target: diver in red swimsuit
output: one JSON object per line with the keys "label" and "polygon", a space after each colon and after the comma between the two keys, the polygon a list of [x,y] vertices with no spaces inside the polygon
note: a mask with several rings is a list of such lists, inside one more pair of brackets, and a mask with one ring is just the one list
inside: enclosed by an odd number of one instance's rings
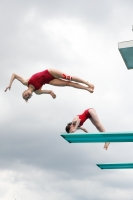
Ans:
{"label": "diver in red swimsuit", "polygon": [[[54,98],[56,98],[56,96],[53,91],[49,90],[42,90],[42,86],[46,84],[48,84],[56,86],[67,86],[85,90],[90,91],[88,92],[93,93],[94,89],[94,85],[77,77],[73,76],[72,77],[58,70],[54,69],[47,69],[47,70],[34,74],[32,77],[26,80],[24,79],[20,76],[16,74],[12,74],[10,81],[9,86],[6,87],[5,92],[9,89],[10,91],[14,79],[16,79],[22,83],[24,85],[28,87],[29,88],[22,93],[22,96],[27,102],[29,98],[31,98],[33,92],[34,92],[39,95],[42,94],[49,94]],[[88,86],[81,85],[84,84]],[[78,84],[81,83],[83,84]]]}
{"label": "diver in red swimsuit", "polygon": [[[87,119],[91,119],[90,120],[95,127],[96,127],[98,131],[102,132],[106,132],[105,129],[101,123],[94,108],[90,108],[86,110],[80,115],[77,115],[73,120],[73,121],[67,124],[66,128],[66,132],[69,133],[73,133],[78,129],[82,130],[87,133],[89,132],[83,127],[81,127]],[[110,143],[108,142],[107,141],[104,145],[104,148],[107,150]]]}

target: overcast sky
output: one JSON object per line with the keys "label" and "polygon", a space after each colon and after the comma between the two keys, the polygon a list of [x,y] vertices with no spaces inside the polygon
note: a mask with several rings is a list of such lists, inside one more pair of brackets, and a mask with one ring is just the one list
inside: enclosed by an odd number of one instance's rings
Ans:
{"label": "overcast sky", "polygon": [[[104,199],[129,200],[133,199],[133,170],[102,170],[97,167],[95,163],[120,162],[133,162],[132,154],[133,148],[131,143],[110,144],[108,151],[103,150],[103,144],[69,144],[59,135],[64,132],[66,124],[79,114],[89,107],[95,108],[103,125],[108,132],[133,131],[133,92],[132,88],[133,82],[133,71],[126,68],[118,49],[118,43],[125,41],[132,40],[133,36],[132,28],[133,22],[133,0],[117,0],[113,1],[109,0],[66,0],[40,0],[36,1],[24,0],[0,0],[0,67],[1,71],[0,86],[0,106],[1,110],[0,121],[0,200],[45,200],[57,200],[61,199],[66,200],[102,200]],[[52,90],[57,94],[57,99],[52,99],[50,95],[33,96],[26,104],[21,95],[26,88],[17,81],[14,81],[11,90],[6,93],[3,91],[8,85],[12,73],[16,73],[27,79],[33,74],[49,68],[53,68],[58,69],[68,74],[76,76],[95,84],[95,92],[91,94],[87,91],[64,87],[57,87],[46,85],[43,88]],[[98,132],[88,119],[83,126],[90,132]]]}

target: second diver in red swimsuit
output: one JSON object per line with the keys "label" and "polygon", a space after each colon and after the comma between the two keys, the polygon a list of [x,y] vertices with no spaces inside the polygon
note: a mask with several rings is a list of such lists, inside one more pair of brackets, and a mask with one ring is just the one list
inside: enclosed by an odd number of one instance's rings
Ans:
{"label": "second diver in red swimsuit", "polygon": [[[34,92],[39,95],[42,94],[49,94],[54,98],[56,98],[56,96],[54,92],[50,90],[42,90],[42,86],[46,84],[48,84],[56,86],[67,86],[85,90],[90,91],[88,92],[93,93],[94,89],[94,85],[77,77],[73,76],[66,75],[66,74],[58,70],[54,69],[48,69],[41,72],[35,74],[28,79],[27,80],[16,74],[12,74],[9,85],[6,87],[5,92],[9,89],[10,91],[13,81],[16,79],[22,83],[24,85],[28,87],[29,88],[22,93],[23,100],[24,98],[27,102],[29,98],[31,98],[33,92]],[[87,85],[86,86],[82,85],[83,84]],[[82,84],[78,84],[81,83],[83,83]]]}
{"label": "second diver in red swimsuit", "polygon": [[[101,123],[94,108],[90,108],[86,110],[81,114],[76,116],[72,121],[73,122],[68,123],[66,127],[66,132],[70,133],[74,133],[77,129],[80,129],[87,133],[89,132],[83,127],[81,127],[86,120],[89,119],[90,119],[90,120],[95,127],[96,127],[98,131],[102,132],[106,132],[105,129]],[[108,142],[107,141],[104,145],[104,148],[107,150],[110,143]]]}

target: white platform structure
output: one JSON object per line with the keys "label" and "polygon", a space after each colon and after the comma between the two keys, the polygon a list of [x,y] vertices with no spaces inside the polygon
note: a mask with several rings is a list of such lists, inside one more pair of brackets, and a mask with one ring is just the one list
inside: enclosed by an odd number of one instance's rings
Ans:
{"label": "white platform structure", "polygon": [[123,59],[126,65],[127,69],[133,69],[133,40],[131,41],[127,41],[118,43],[118,48]]}
{"label": "white platform structure", "polygon": [[[127,69],[133,69],[133,40],[129,41],[126,41],[118,43],[118,48],[123,59],[126,65]],[[133,31],[133,27],[132,25],[132,29]]]}

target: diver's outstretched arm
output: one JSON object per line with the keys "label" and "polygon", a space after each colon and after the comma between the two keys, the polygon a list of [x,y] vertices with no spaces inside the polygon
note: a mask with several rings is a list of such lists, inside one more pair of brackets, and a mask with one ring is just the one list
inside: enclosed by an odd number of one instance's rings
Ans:
{"label": "diver's outstretched arm", "polygon": [[6,87],[5,92],[9,89],[10,91],[13,81],[16,79],[22,83],[22,84],[27,86],[28,81],[25,80],[20,76],[14,73],[13,73],[10,80],[9,86]]}

